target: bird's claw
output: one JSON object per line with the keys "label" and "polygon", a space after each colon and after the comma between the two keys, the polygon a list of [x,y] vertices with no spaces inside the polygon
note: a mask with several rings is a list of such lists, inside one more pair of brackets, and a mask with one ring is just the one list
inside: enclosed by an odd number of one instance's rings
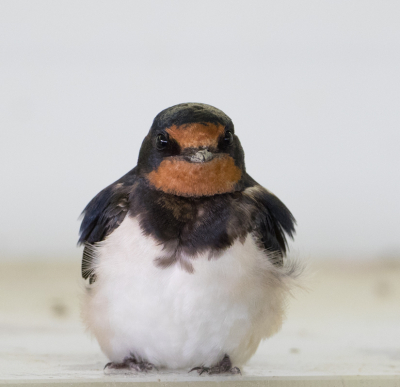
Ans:
{"label": "bird's claw", "polygon": [[227,355],[225,355],[225,356],[221,362],[217,365],[212,367],[207,367],[201,366],[192,368],[189,372],[196,371],[197,371],[199,375],[206,373],[210,375],[214,374],[229,373],[227,372],[234,374],[240,374],[241,376],[241,370],[237,367],[232,367],[231,361]]}
{"label": "bird's claw", "polygon": [[105,365],[104,370],[107,369],[125,369],[134,370],[138,372],[146,372],[150,371],[154,369],[158,371],[158,368],[153,364],[149,362],[144,361],[138,362],[135,357],[127,357],[120,363],[110,362]]}
{"label": "bird's claw", "polygon": [[225,369],[219,366],[214,366],[216,367],[195,367],[190,370],[189,373],[193,371],[197,371],[200,376],[204,373],[206,373],[210,375],[217,374],[225,373],[240,374],[241,376],[241,370],[237,367],[233,367],[229,369]]}
{"label": "bird's claw", "polygon": [[192,368],[189,372],[189,373],[196,370],[197,371],[199,375],[201,375],[205,372],[209,373],[210,368],[208,367],[196,367]]}

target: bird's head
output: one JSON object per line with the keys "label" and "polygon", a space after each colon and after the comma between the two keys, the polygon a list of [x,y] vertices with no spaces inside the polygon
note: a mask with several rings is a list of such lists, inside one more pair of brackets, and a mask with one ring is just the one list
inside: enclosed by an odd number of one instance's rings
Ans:
{"label": "bird's head", "polygon": [[197,103],[184,103],[165,109],[156,116],[149,132],[142,144],[139,155],[138,166],[138,173],[146,178],[152,187],[158,190],[175,195],[189,197],[211,196],[217,194],[232,192],[240,189],[240,181],[245,172],[244,155],[240,142],[234,131],[234,126],[230,118],[220,110],[209,105]]}

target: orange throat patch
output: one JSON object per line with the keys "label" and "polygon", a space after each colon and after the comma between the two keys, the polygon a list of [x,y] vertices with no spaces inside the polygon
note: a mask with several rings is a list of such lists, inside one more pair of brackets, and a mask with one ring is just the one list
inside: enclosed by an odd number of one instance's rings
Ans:
{"label": "orange throat patch", "polygon": [[241,179],[241,171],[235,164],[233,158],[227,155],[223,155],[215,158],[208,162],[204,163],[192,163],[179,158],[167,158],[161,162],[157,170],[150,172],[147,176],[148,181],[157,189],[172,194],[189,197],[208,196],[225,193],[234,192],[235,184]]}

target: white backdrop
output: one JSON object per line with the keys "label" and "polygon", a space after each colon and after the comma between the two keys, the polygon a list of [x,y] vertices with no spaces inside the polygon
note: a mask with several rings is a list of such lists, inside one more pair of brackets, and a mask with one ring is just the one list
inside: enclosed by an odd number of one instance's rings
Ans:
{"label": "white backdrop", "polygon": [[81,255],[76,246],[79,223],[77,218],[88,201],[101,189],[135,166],[140,145],[155,115],[164,108],[182,102],[204,102],[220,108],[232,118],[246,153],[247,169],[254,178],[281,198],[293,212],[298,222],[298,235],[292,249],[302,255],[320,257],[368,258],[400,254],[399,156],[400,144],[400,3],[396,1],[204,1],[70,1],[1,1],[0,6],[0,165],[1,187],[0,259],[37,258],[62,259]]}

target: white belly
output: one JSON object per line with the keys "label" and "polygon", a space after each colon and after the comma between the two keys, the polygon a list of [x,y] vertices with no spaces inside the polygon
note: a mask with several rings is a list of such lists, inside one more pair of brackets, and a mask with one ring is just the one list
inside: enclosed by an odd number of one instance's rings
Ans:
{"label": "white belly", "polygon": [[259,250],[250,234],[243,244],[238,241],[220,257],[209,260],[207,254],[191,259],[195,273],[188,273],[177,264],[167,268],[159,268],[154,263],[154,259],[162,255],[162,247],[151,238],[143,235],[137,219],[127,216],[121,225],[104,241],[96,246],[96,282],[89,286],[86,292],[83,307],[83,317],[89,329],[96,337],[103,351],[111,361],[118,362],[132,354],[157,366],[175,369],[214,365],[227,353],[235,366],[240,366],[253,355],[262,339],[276,332],[282,324],[284,299],[287,292],[284,275],[270,263],[263,252]]}

